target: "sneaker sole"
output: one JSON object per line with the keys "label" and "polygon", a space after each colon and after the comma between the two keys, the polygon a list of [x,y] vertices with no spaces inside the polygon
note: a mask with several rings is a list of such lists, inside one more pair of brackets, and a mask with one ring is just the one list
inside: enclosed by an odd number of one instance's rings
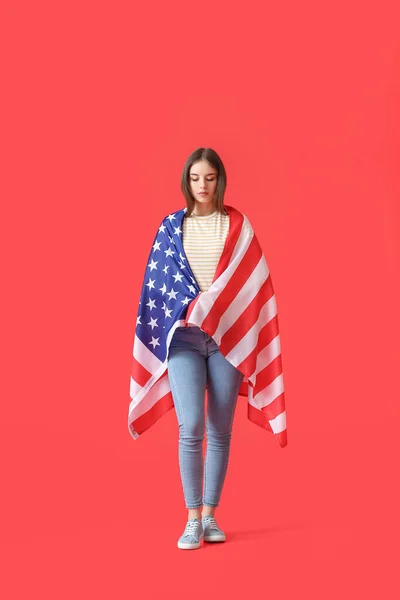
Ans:
{"label": "sneaker sole", "polygon": [[204,536],[204,541],[209,542],[221,542],[226,541],[226,539],[225,535],[220,535],[216,536]]}
{"label": "sneaker sole", "polygon": [[181,542],[178,541],[177,545],[179,549],[189,549],[189,550],[193,549],[197,549],[201,547],[201,543],[203,539],[203,535],[202,537],[201,535],[199,543],[194,544]]}

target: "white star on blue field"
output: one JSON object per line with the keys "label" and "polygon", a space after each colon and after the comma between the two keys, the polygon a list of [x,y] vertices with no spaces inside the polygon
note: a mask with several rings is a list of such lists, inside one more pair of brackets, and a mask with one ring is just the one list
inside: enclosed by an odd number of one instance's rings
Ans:
{"label": "white star on blue field", "polygon": [[188,304],[200,293],[200,288],[192,272],[183,248],[182,239],[182,224],[186,209],[182,209],[165,217],[159,229],[154,241],[145,273],[136,325],[136,334],[146,347],[163,362],[166,358],[166,339],[171,326],[179,319],[185,319]]}

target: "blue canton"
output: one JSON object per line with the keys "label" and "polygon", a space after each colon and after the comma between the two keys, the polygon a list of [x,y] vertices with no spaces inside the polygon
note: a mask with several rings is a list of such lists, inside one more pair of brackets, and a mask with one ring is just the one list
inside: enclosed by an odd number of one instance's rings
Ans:
{"label": "blue canton", "polygon": [[156,236],[149,257],[140,298],[136,327],[136,334],[145,346],[159,359],[164,362],[167,355],[166,341],[168,333],[175,322],[186,317],[189,304],[201,291],[199,286],[192,272],[183,248],[182,237],[182,225],[186,207],[164,218]]}

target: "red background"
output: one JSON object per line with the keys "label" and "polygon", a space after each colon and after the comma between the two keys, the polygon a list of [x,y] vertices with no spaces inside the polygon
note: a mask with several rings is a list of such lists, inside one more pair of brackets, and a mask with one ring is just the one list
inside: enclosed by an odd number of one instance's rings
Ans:
{"label": "red background", "polygon": [[[1,194],[2,290],[1,553],[3,598],[15,598],[190,598],[231,596],[295,598],[398,598],[399,414],[399,255],[400,14],[397,1],[233,3],[23,2],[8,0],[1,5]],[[210,146],[220,154],[229,176],[225,202],[246,213],[255,229],[270,268],[278,306],[287,412],[288,446],[281,450],[272,436],[246,420],[246,398],[240,397],[234,423],[230,463],[217,517],[228,538],[226,544],[206,544],[197,552],[183,552],[175,546],[187,520],[178,466],[178,426],[172,410],[135,442],[128,433],[129,377],[137,306],[150,247],[162,217],[185,206],[179,183],[185,159],[197,146]]]}

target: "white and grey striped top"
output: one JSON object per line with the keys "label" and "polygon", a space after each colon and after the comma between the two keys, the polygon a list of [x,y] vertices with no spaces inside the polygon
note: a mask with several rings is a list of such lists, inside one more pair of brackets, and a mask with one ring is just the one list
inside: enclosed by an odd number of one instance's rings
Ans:
{"label": "white and grey striped top", "polygon": [[182,240],[184,249],[192,271],[199,285],[201,291],[207,291],[211,285],[219,259],[221,255],[229,230],[229,215],[222,214],[215,210],[212,214],[205,216],[190,215],[188,218],[185,214],[183,221],[183,236]]}

